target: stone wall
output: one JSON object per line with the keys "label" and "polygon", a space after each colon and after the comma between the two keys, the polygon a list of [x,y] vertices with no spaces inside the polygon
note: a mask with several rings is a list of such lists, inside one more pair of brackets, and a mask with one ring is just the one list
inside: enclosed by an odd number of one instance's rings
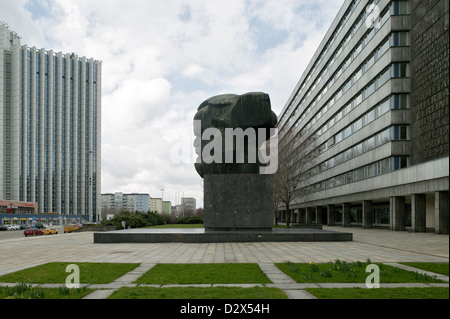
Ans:
{"label": "stone wall", "polygon": [[411,66],[411,81],[412,88],[411,99],[412,121],[411,130],[412,152],[411,163],[412,165],[439,158],[449,156],[449,32],[449,7],[448,0],[411,0],[411,51],[412,55]]}

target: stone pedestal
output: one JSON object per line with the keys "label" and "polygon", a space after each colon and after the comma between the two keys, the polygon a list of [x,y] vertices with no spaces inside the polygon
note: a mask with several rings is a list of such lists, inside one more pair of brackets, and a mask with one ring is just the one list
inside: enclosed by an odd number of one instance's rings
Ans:
{"label": "stone pedestal", "polygon": [[273,190],[274,184],[273,175],[245,174],[222,174],[214,175],[204,175],[204,223],[206,231],[272,230],[273,224]]}

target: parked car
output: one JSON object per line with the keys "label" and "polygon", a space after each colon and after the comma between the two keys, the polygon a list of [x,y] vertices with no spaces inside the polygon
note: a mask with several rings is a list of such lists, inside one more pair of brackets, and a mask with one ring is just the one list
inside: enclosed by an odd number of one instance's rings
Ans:
{"label": "parked car", "polygon": [[14,225],[7,225],[7,229],[10,230],[17,230],[17,227]]}
{"label": "parked car", "polygon": [[30,236],[41,236],[43,235],[43,231],[36,228],[29,228],[25,230],[24,231],[24,235],[25,237]]}
{"label": "parked car", "polygon": [[43,230],[42,231],[44,235],[47,235],[58,234],[58,231],[52,228],[47,228]]}
{"label": "parked car", "polygon": [[70,233],[80,228],[77,225],[73,224],[67,224],[69,225],[64,225],[64,233]]}
{"label": "parked car", "polygon": [[6,226],[2,225],[0,225],[0,231],[7,231],[8,229]]}

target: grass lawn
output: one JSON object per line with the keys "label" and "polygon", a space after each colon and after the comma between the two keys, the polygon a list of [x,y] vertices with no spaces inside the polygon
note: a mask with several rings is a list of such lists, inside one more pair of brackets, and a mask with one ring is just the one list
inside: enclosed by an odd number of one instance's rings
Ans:
{"label": "grass lawn", "polygon": [[204,225],[202,224],[169,224],[165,225],[160,225],[156,226],[144,227],[144,229],[174,229],[178,228],[182,229],[187,228],[204,228]]}
{"label": "grass lawn", "polygon": [[449,276],[449,264],[447,263],[400,263],[402,264],[432,272],[444,275]]}
{"label": "grass lawn", "polygon": [[311,288],[305,289],[310,293],[320,299],[449,299],[449,288],[431,287],[433,288],[380,288],[374,289],[352,288]]}
{"label": "grass lawn", "polygon": [[[304,264],[292,263],[288,262],[275,265],[298,283],[365,283],[368,276],[372,272],[366,273],[366,267],[372,262],[358,262],[352,263],[336,260],[337,261],[321,264],[314,263]],[[432,277],[381,264],[377,264],[380,269],[380,283],[420,283],[443,282]]]}
{"label": "grass lawn", "polygon": [[261,270],[257,264],[157,264],[151,269],[137,280],[136,283],[143,284],[157,284],[161,285],[174,284],[223,284],[272,283]]}
{"label": "grass lawn", "polygon": [[[0,282],[15,283],[32,283],[45,284],[43,283],[65,284],[67,277],[73,273],[71,272],[66,272],[66,266],[72,263],[49,263],[9,274],[0,277]],[[100,263],[73,263],[79,267],[80,271],[80,283],[97,284],[108,284],[130,271],[136,268],[139,264]]]}
{"label": "grass lawn", "polygon": [[64,287],[56,288],[49,288],[31,287],[31,285],[21,284],[15,287],[4,287],[0,286],[0,299],[81,299],[95,290],[85,288],[75,289],[68,289]]}
{"label": "grass lawn", "polygon": [[144,287],[130,288],[124,287],[114,292],[108,299],[221,299],[225,300],[248,299],[262,299],[266,300],[275,299],[287,299],[286,294],[281,289],[257,287],[250,288],[228,287],[220,287],[202,288],[192,287],[180,288],[176,287],[166,288],[158,288]]}

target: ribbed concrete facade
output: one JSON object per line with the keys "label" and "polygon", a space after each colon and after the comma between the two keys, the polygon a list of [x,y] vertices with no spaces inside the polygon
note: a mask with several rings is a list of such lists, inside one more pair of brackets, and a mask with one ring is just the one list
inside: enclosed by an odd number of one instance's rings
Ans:
{"label": "ribbed concrete facade", "polygon": [[[298,155],[302,175],[297,197],[290,205],[293,223],[325,223],[329,225],[341,224],[345,226],[358,225],[367,228],[382,226],[397,230],[425,231],[433,228],[438,233],[448,233],[449,150],[448,145],[448,1],[379,1],[347,0],[340,11],[279,117],[280,140],[292,139],[296,142],[290,151]],[[412,56],[425,55],[426,50],[436,50],[442,54],[432,56],[427,64]],[[423,78],[425,72],[421,69],[438,65],[439,76]],[[440,41],[433,49],[418,43],[424,38]],[[420,93],[418,89],[411,90],[415,82],[419,88],[428,83],[433,88]],[[285,221],[284,207],[280,207],[279,219]]]}
{"label": "ribbed concrete facade", "polygon": [[101,207],[100,187],[101,177],[101,62],[72,54],[64,54],[21,45],[19,36],[4,26],[0,26],[0,195],[0,199],[33,202],[38,203],[38,212],[58,212],[62,214],[88,216],[91,221],[100,213]]}

